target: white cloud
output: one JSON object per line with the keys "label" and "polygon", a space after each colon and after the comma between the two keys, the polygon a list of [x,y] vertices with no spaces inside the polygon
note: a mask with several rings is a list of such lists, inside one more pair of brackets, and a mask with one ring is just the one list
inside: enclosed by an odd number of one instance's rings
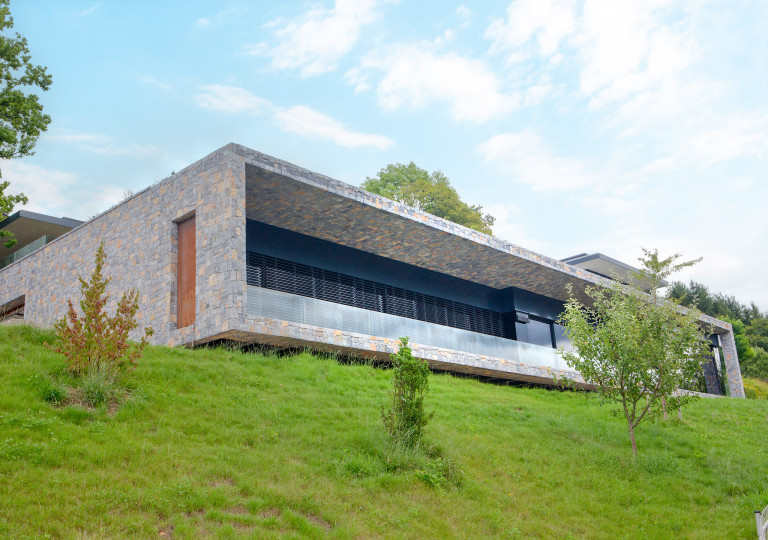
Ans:
{"label": "white cloud", "polygon": [[582,91],[586,96],[597,95],[593,105],[626,99],[640,91],[662,82],[667,76],[677,73],[691,65],[695,57],[696,46],[683,19],[673,26],[673,22],[665,19],[666,12],[658,2],[642,0],[618,3],[589,0],[584,5],[583,25],[575,39],[581,64],[580,82]]}
{"label": "white cloud", "polygon": [[457,8],[455,13],[457,17],[463,21],[461,26],[464,27],[468,25],[474,14],[472,10],[464,5],[461,5]]}
{"label": "white cloud", "polygon": [[565,191],[579,189],[601,183],[603,179],[601,175],[591,169],[588,163],[577,159],[558,156],[551,151],[539,136],[529,130],[518,132],[512,132],[495,135],[478,146],[478,150],[486,162],[491,162],[498,168],[508,174],[511,179],[530,185],[533,189],[543,191]]}
{"label": "white cloud", "polygon": [[[536,52],[543,57],[551,56],[558,50],[560,43],[573,34],[576,29],[576,23],[575,2],[568,0],[563,1],[555,0],[517,0],[508,6],[506,18],[494,19],[486,30],[485,37],[492,41],[492,50],[499,52],[514,52],[535,38],[536,44]],[[511,60],[520,59],[515,55]]]}
{"label": "white cloud", "polygon": [[195,24],[196,28],[204,30],[205,29],[211,29],[219,26],[223,23],[233,19],[243,13],[244,9],[242,8],[234,7],[232,8],[225,9],[211,17],[200,17]]}
{"label": "white cloud", "polygon": [[381,135],[360,133],[348,130],[344,125],[330,117],[305,106],[300,105],[279,111],[273,116],[281,130],[307,136],[312,136],[331,140],[340,146],[353,147],[370,146],[381,149],[387,149],[395,143],[389,138]]}
{"label": "white cloud", "polygon": [[390,48],[375,51],[364,58],[359,67],[347,73],[347,82],[356,86],[356,92],[366,87],[371,76],[382,74],[381,78],[375,86],[379,105],[390,111],[406,106],[422,108],[434,101],[447,103],[452,117],[457,121],[481,123],[514,110],[519,106],[520,96],[515,94],[506,94],[501,89],[501,81],[484,61],[460,56],[454,53],[441,53],[435,50],[435,44],[424,42],[410,45],[397,45]]}
{"label": "white cloud", "polygon": [[518,207],[512,204],[493,204],[483,207],[483,211],[488,213],[493,216],[496,220],[492,228],[494,236],[498,238],[519,246],[523,246],[527,249],[540,253],[549,253],[548,245],[535,236],[531,235],[530,231],[524,224],[527,220]]}
{"label": "white cloud", "polygon": [[80,149],[102,155],[128,155],[143,158],[163,155],[163,151],[153,145],[143,145],[132,143],[120,143],[105,135],[101,134],[56,133],[42,135],[45,140],[62,142],[76,145]]}
{"label": "white cloud", "polygon": [[94,4],[93,6],[82,11],[75,15],[76,18],[78,18],[86,16],[91,14],[98,8],[98,4]]}
{"label": "white cloud", "polygon": [[691,159],[705,166],[743,156],[752,156],[763,160],[768,152],[768,115],[729,115],[720,126],[697,133],[686,142],[684,150],[690,155]]}
{"label": "white cloud", "polygon": [[273,32],[278,43],[274,46],[264,42],[245,46],[247,54],[271,57],[273,67],[281,70],[300,69],[302,77],[308,77],[335,70],[339,61],[355,46],[361,35],[362,28],[376,20],[378,3],[376,0],[336,0],[335,5],[332,9],[315,8],[306,12],[296,20],[279,19],[271,22],[268,26],[274,28]]}
{"label": "white cloud", "polygon": [[199,106],[210,110],[232,114],[244,113],[254,115],[260,115],[267,111],[272,107],[268,100],[255,96],[243,88],[230,86],[216,85],[207,85],[199,88],[204,92],[196,96],[196,101]]}
{"label": "white cloud", "polygon": [[322,113],[303,105],[298,105],[287,108],[277,107],[267,100],[254,95],[240,87],[209,85],[200,88],[205,92],[197,96],[197,104],[201,107],[223,113],[234,114],[269,115],[281,130],[305,136],[316,137],[330,140],[341,146],[353,148],[367,146],[383,149],[389,148],[395,142],[386,136],[352,131],[336,120]]}
{"label": "white cloud", "polygon": [[22,209],[57,216],[64,216],[79,219],[85,219],[104,210],[122,199],[122,189],[112,185],[101,185],[93,189],[88,189],[88,197],[83,197],[83,188],[81,180],[77,174],[28,164],[17,161],[0,161],[0,166],[4,179],[10,182],[9,192],[16,194],[23,192],[29,199],[29,204],[15,207],[14,212]]}
{"label": "white cloud", "polygon": [[145,75],[140,75],[136,78],[141,82],[155,86],[163,90],[168,91],[174,90],[172,86],[155,78],[150,75],[144,74]]}

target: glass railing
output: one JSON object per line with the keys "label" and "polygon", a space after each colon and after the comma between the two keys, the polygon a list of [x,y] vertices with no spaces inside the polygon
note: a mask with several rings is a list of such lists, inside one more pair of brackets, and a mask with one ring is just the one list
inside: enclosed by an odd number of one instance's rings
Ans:
{"label": "glass railing", "polygon": [[395,339],[406,336],[414,343],[491,357],[495,357],[532,366],[571,371],[555,349],[416,320],[305,297],[253,286],[247,286],[247,315],[263,317],[373,336]]}
{"label": "glass railing", "polygon": [[0,260],[0,268],[7,266],[44,246],[56,238],[56,236],[50,235],[43,235],[29,244],[28,244]]}

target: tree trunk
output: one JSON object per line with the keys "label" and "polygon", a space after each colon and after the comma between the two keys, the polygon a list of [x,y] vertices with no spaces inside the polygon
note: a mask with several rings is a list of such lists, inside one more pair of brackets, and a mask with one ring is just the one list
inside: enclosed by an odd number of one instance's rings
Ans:
{"label": "tree trunk", "polygon": [[637,446],[635,438],[634,429],[631,423],[629,421],[628,426],[629,432],[632,446],[633,454],[633,459],[636,460],[637,458]]}

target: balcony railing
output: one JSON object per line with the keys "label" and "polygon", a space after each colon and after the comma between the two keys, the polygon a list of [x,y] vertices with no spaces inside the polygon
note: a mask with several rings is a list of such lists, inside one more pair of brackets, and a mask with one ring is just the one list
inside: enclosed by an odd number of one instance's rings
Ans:
{"label": "balcony railing", "polygon": [[406,336],[414,343],[490,357],[496,357],[537,367],[570,370],[555,349],[407,318],[296,295],[254,286],[247,286],[247,314],[349,332],[394,339]]}
{"label": "balcony railing", "polygon": [[48,235],[44,235],[0,260],[0,268],[7,266],[44,246],[56,238],[56,236]]}

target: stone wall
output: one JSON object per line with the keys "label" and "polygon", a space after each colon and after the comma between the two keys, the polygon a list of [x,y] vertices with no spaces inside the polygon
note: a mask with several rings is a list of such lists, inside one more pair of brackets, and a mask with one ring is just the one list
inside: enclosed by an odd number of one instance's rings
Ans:
{"label": "stone wall", "polygon": [[[113,311],[119,295],[132,287],[140,291],[138,319],[141,328],[151,326],[155,331],[152,342],[172,345],[191,342],[226,328],[233,320],[244,319],[245,270],[244,163],[226,146],[180,172],[148,188],[52,242],[43,248],[0,270],[0,307],[23,295],[25,299],[25,321],[48,328],[66,313],[67,299],[80,300],[78,274],[87,280],[94,267],[95,254],[100,242],[104,241],[106,257],[105,274],[112,280],[108,287],[110,298],[109,310]],[[176,222],[192,214],[196,215],[196,238],[197,258],[196,296],[197,312],[195,325],[181,329],[176,329]]]}

